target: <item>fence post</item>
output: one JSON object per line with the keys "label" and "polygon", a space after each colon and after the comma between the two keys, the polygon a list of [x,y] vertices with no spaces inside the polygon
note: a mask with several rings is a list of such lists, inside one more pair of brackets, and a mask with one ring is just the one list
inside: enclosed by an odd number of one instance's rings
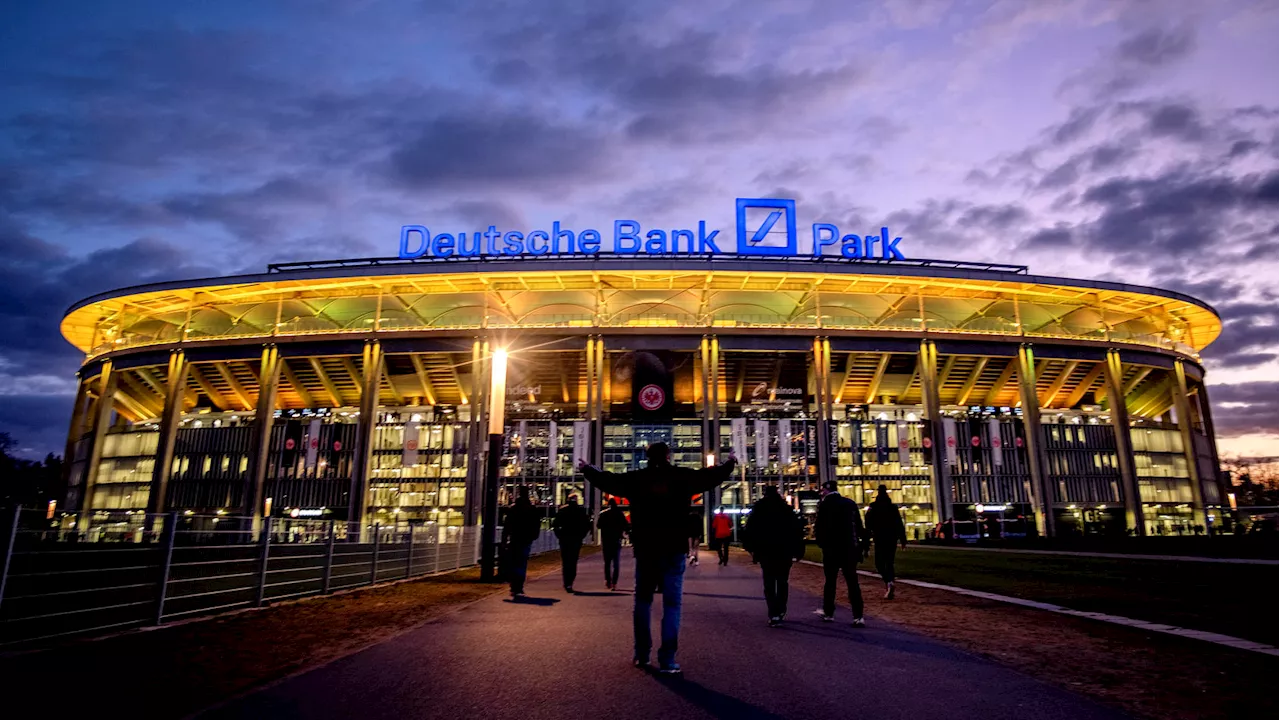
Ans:
{"label": "fence post", "polygon": [[369,583],[372,584],[376,582],[379,556],[380,540],[380,524],[375,522],[374,529],[374,533],[371,568],[371,574]]}
{"label": "fence post", "polygon": [[161,541],[161,560],[159,585],[154,626],[162,623],[167,595],[167,586],[170,576],[173,552],[176,536],[177,512],[171,512],[165,515]]}
{"label": "fence post", "polygon": [[274,517],[268,516],[262,530],[261,553],[255,601],[255,607],[261,607],[264,601],[267,584],[267,572]]}
{"label": "fence post", "polygon": [[330,594],[331,574],[333,562],[335,546],[335,538],[336,520],[331,520],[329,524],[326,555],[323,569],[322,588],[322,594]]}
{"label": "fence post", "polygon": [[414,543],[415,527],[411,521],[408,527],[408,546],[405,579],[412,577],[412,569],[414,549]]}
{"label": "fence post", "polygon": [[2,605],[13,552],[16,541],[16,535],[20,520],[20,515],[22,508],[21,504],[16,504],[11,513],[9,526],[6,528],[3,563],[0,567],[0,605]]}

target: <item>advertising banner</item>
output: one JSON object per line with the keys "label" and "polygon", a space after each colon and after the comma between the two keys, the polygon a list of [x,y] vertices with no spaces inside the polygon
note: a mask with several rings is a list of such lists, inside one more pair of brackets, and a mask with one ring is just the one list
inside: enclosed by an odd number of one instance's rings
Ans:
{"label": "advertising banner", "polygon": [[756,461],[757,467],[763,470],[767,469],[769,461],[769,442],[768,444],[769,434],[768,430],[769,424],[767,420],[754,420],[755,447]]}
{"label": "advertising banner", "polygon": [[579,463],[583,461],[590,462],[589,453],[589,431],[590,423],[587,421],[575,421],[573,424],[573,464],[575,471]]}
{"label": "advertising banner", "polygon": [[558,456],[559,452],[558,443],[558,425],[556,421],[550,421],[548,432],[548,472],[553,475],[559,474],[557,470],[558,466]]}
{"label": "advertising banner", "polygon": [[305,462],[306,468],[310,469],[315,467],[317,463],[321,423],[321,419],[314,419],[309,422],[306,438],[306,458]]}
{"label": "advertising banner", "polygon": [[517,439],[518,443],[517,453],[518,465],[516,465],[522,473],[525,467],[526,451],[528,440],[528,420],[520,420],[518,423],[518,435]]}
{"label": "advertising banner", "polygon": [[896,424],[899,461],[902,467],[906,468],[911,466],[911,462],[909,442],[908,424],[906,420],[898,420]]}
{"label": "advertising banner", "polygon": [[790,419],[780,419],[778,422],[779,452],[779,464],[783,467],[789,466],[792,462],[791,455],[792,431]]}
{"label": "advertising banner", "polygon": [[731,438],[731,447],[740,464],[745,467],[748,459],[747,453],[746,436],[746,418],[733,418],[730,420]]}
{"label": "advertising banner", "polygon": [[615,380],[622,380],[629,371],[632,391],[632,416],[636,422],[671,421],[674,409],[674,375],[671,370],[675,362],[675,354],[664,350],[651,351],[637,351],[621,356],[615,368]]}
{"label": "advertising banner", "polygon": [[402,459],[402,467],[411,467],[418,464],[419,437],[419,422],[410,421],[405,425],[403,438]]}
{"label": "advertising banner", "polygon": [[881,422],[877,422],[875,426],[876,432],[876,451],[877,463],[883,464],[889,462],[889,448],[888,427],[887,423]]}
{"label": "advertising banner", "polygon": [[957,432],[956,423],[954,418],[946,417],[943,422],[945,454],[947,463],[953,466],[957,464]]}
{"label": "advertising banner", "polygon": [[988,420],[989,440],[992,453],[993,463],[995,467],[1003,467],[1003,442],[1001,434],[1001,423],[997,418],[992,418]]}

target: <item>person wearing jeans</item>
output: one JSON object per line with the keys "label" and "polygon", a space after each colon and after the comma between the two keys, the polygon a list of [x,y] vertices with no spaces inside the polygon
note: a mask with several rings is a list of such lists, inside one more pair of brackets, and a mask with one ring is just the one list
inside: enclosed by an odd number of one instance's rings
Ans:
{"label": "person wearing jeans", "polygon": [[736,460],[732,453],[726,463],[716,466],[696,469],[672,466],[670,462],[670,450],[666,443],[651,444],[646,452],[648,462],[646,468],[621,474],[598,470],[583,461],[578,466],[588,482],[603,492],[628,499],[631,510],[632,540],[636,562],[637,583],[633,616],[635,640],[633,664],[637,667],[648,667],[651,645],[650,617],[653,596],[660,586],[663,594],[662,644],[659,650],[659,671],[665,674],[679,674],[682,670],[675,660],[681,616],[683,574],[688,550],[688,526],[692,498],[713,489],[731,476]]}
{"label": "person wearing jeans", "polygon": [[658,654],[659,667],[663,669],[678,668],[675,662],[682,611],[682,596],[683,576],[686,566],[686,556],[682,553],[676,553],[642,559],[637,559],[635,600],[633,609],[634,657],[638,659],[648,659],[652,646],[651,627],[651,611],[655,591],[661,589],[663,610],[660,629],[660,644]]}

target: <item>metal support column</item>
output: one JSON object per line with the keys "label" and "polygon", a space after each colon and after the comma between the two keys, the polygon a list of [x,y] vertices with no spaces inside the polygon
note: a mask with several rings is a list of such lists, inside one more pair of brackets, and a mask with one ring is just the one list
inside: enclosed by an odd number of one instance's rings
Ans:
{"label": "metal support column", "polygon": [[1175,409],[1192,491],[1193,525],[1207,526],[1201,481],[1201,475],[1197,460],[1193,435],[1191,405],[1188,396],[1184,360],[1174,359],[1174,373],[1175,381],[1171,389]]}
{"label": "metal support column", "polygon": [[816,406],[815,421],[815,430],[817,445],[818,475],[819,482],[823,484],[835,478],[832,465],[830,421],[832,410],[829,376],[829,343],[823,338],[815,337],[813,343],[813,352],[812,356]]}
{"label": "metal support column", "polygon": [[91,448],[86,461],[77,530],[82,533],[88,531],[92,513],[93,493],[95,488],[105,437],[109,427],[116,389],[116,378],[111,360],[105,360],[102,365],[96,386],[97,398],[91,412]]}
{"label": "metal support column", "polygon": [[348,503],[348,520],[357,524],[361,539],[365,538],[364,518],[368,503],[368,480],[371,463],[373,439],[377,421],[378,399],[383,368],[382,348],[377,340],[365,341],[362,358],[362,378],[356,447],[353,460]]}
{"label": "metal support column", "polygon": [[1208,441],[1212,465],[1215,470],[1214,482],[1218,487],[1220,501],[1221,512],[1226,513],[1230,510],[1227,497],[1229,490],[1225,483],[1216,442],[1216,434],[1212,420],[1211,403],[1207,393],[1207,389],[1202,383],[1197,390],[1196,395],[1198,408],[1204,424],[1204,433]]}
{"label": "metal support column", "polygon": [[944,522],[953,518],[952,497],[951,468],[946,461],[945,448],[939,444],[939,439],[944,437],[940,407],[938,380],[938,355],[936,345],[932,340],[921,340],[918,362],[919,372],[921,378],[925,420],[929,429],[929,435],[932,448],[934,499],[934,513],[937,521]]}
{"label": "metal support column", "polygon": [[172,350],[169,355],[168,372],[166,380],[164,403],[160,425],[156,456],[147,507],[149,513],[161,513],[168,509],[166,494],[172,471],[177,431],[181,422],[181,415],[186,394],[186,379],[189,368],[183,350]]}
{"label": "metal support column", "polygon": [[250,473],[246,480],[243,502],[243,514],[252,517],[254,533],[261,524],[264,509],[264,491],[270,453],[270,443],[274,422],[279,381],[281,359],[276,345],[270,344],[263,347],[260,363],[260,387],[256,404],[253,443],[251,454]]}
{"label": "metal support column", "polygon": [[1123,368],[1119,352],[1108,349],[1104,367],[1107,402],[1115,435],[1117,461],[1121,477],[1121,494],[1126,513],[1126,525],[1135,529],[1137,536],[1145,536],[1147,531],[1136,473],[1128,410],[1123,389]]}
{"label": "metal support column", "polygon": [[[90,400],[87,384],[78,371],[77,375],[78,383],[63,457],[62,478],[63,486],[69,496],[76,485],[82,487],[85,468],[81,467],[81,476],[73,479],[71,474],[75,465],[77,444],[84,433],[85,423],[89,412]],[[84,507],[83,497],[79,503],[72,504],[65,495],[60,501],[64,510],[70,511]]]}
{"label": "metal support column", "polygon": [[464,519],[464,526],[477,526],[479,522],[484,468],[482,461],[484,440],[482,436],[481,409],[483,407],[481,385],[484,381],[480,338],[473,339],[470,366],[470,381],[467,396],[469,411],[469,418],[467,426],[467,459]]}
{"label": "metal support column", "polygon": [[1038,529],[1044,536],[1052,537],[1056,534],[1055,519],[1053,512],[1053,492],[1049,481],[1040,418],[1040,404],[1037,390],[1034,353],[1030,345],[1024,343],[1018,349],[1018,385],[1023,417],[1028,463],[1032,477],[1031,482],[1033,491],[1032,504],[1037,516]]}
{"label": "metal support column", "polygon": [[[597,335],[595,343],[595,358],[594,362],[596,387],[595,392],[596,405],[594,413],[595,420],[591,427],[593,435],[593,441],[591,445],[593,455],[592,464],[597,468],[603,467],[605,414],[608,400],[605,396],[607,367],[603,335]],[[599,511],[600,501],[600,493],[593,487],[590,494],[590,503],[587,507],[592,516]]]}
{"label": "metal support column", "polygon": [[[589,438],[587,445],[587,460],[589,464],[600,467],[596,462],[595,444],[596,440],[595,426],[596,422],[596,398],[598,390],[596,380],[596,374],[595,335],[588,335],[586,339],[585,356],[586,375],[585,382],[586,398],[584,413],[587,423]],[[583,506],[589,508],[588,502],[594,490],[589,480],[583,477]],[[554,502],[558,504],[561,498],[557,497]]]}

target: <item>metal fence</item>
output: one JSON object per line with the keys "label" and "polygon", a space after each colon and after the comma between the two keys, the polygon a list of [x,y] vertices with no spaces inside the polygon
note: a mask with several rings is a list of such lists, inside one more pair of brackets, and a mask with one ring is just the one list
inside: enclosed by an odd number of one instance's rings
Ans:
{"label": "metal fence", "polygon": [[[478,527],[441,526],[431,523],[359,524],[328,520],[264,519],[255,528],[253,518],[173,514],[142,517],[129,532],[96,534],[97,542],[83,542],[86,533],[48,527],[29,513],[15,508],[0,523],[4,554],[0,574],[0,646],[163,623],[263,605],[267,603],[455,570],[478,563],[481,535]],[[534,553],[557,549],[554,536],[545,531],[533,547]]]}

